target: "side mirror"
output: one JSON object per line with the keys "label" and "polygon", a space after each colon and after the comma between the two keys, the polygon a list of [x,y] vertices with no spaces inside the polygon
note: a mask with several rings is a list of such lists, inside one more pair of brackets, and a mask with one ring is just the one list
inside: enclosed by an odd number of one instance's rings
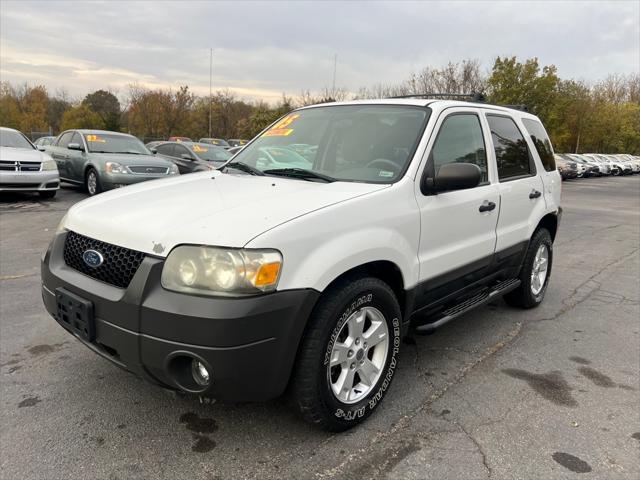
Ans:
{"label": "side mirror", "polygon": [[428,190],[435,193],[445,191],[473,188],[479,185],[482,177],[482,173],[480,169],[477,165],[469,163],[450,163],[441,166],[433,179],[425,178],[428,183],[426,186]]}
{"label": "side mirror", "polygon": [[38,150],[43,152],[46,151],[45,147],[41,145],[38,145],[36,146]]}
{"label": "side mirror", "polygon": [[187,160],[191,160],[191,161],[195,160],[191,155],[183,153],[182,155],[181,153],[181,158]]}
{"label": "side mirror", "polygon": [[67,146],[68,150],[84,151],[84,148],[78,143],[69,143]]}
{"label": "side mirror", "polygon": [[153,148],[149,148],[150,152],[153,154],[157,154],[157,149],[152,147]]}

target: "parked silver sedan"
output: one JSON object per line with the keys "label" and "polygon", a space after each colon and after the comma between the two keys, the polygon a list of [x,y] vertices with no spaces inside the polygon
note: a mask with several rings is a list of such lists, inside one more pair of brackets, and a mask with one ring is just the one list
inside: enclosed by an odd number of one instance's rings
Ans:
{"label": "parked silver sedan", "polygon": [[27,138],[24,134],[14,129],[0,127],[0,192],[12,191],[33,192],[38,192],[41,197],[46,198],[54,197],[60,185],[59,173],[55,161],[47,154],[38,150]]}
{"label": "parked silver sedan", "polygon": [[155,156],[134,136],[117,132],[97,130],[69,130],[62,133],[51,146],[44,147],[57,163],[63,181],[85,187],[86,191],[92,196],[104,191],[132,184],[179,174],[178,167],[168,160]]}

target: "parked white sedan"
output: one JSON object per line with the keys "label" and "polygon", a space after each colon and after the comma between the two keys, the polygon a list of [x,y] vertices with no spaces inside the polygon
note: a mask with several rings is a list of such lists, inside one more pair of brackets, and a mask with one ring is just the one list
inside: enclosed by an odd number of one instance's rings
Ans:
{"label": "parked white sedan", "polygon": [[59,173],[55,161],[46,153],[39,151],[20,131],[10,128],[0,127],[0,192],[9,191],[36,191],[44,198],[51,198],[55,196],[60,184]]}

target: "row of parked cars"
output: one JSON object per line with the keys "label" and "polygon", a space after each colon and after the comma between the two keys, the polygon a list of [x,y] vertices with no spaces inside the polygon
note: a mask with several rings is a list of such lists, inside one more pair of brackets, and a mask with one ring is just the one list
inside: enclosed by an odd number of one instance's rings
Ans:
{"label": "row of parked cars", "polygon": [[[0,191],[36,191],[44,198],[54,197],[61,181],[83,187],[92,196],[103,191],[166,176],[219,169],[248,142],[242,139],[201,138],[196,143],[187,137],[171,137],[165,141],[155,141],[144,144],[136,137],[123,133],[99,130],[67,130],[56,137],[52,136],[41,137],[32,143],[26,136],[17,130],[1,128]],[[556,166],[563,180],[584,177],[640,173],[640,157],[621,154],[555,154]],[[303,144],[292,144],[285,147],[273,146],[261,148],[256,166],[276,168],[310,168],[309,158],[315,156],[314,146]]]}
{"label": "row of parked cars", "polygon": [[557,168],[563,180],[586,177],[613,175],[627,175],[640,173],[640,157],[626,154],[556,154],[555,159]]}
{"label": "row of parked cars", "polygon": [[0,131],[0,191],[36,191],[44,198],[52,198],[56,194],[61,181],[82,187],[92,196],[104,191],[148,180],[181,174],[218,169],[247,141],[234,147],[220,139],[205,138],[198,142],[193,142],[186,138],[176,138],[144,144],[137,138],[131,135],[112,131],[77,129],[64,131],[56,137],[42,137],[32,143],[24,134],[16,130],[2,127]]}

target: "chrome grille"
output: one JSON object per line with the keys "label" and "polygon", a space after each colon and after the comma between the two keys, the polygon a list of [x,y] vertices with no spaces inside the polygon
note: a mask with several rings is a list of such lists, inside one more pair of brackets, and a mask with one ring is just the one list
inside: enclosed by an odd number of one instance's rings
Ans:
{"label": "chrome grille", "polygon": [[167,174],[169,170],[169,167],[153,166],[129,166],[128,168],[132,173],[139,174]]}
{"label": "chrome grille", "polygon": [[40,171],[41,167],[41,163],[39,162],[18,162],[18,166],[20,171]]}
{"label": "chrome grille", "polygon": [[0,171],[24,171],[29,172],[36,171],[40,171],[41,167],[41,162],[28,162],[10,161],[6,161],[2,160],[4,161],[0,161]]}

